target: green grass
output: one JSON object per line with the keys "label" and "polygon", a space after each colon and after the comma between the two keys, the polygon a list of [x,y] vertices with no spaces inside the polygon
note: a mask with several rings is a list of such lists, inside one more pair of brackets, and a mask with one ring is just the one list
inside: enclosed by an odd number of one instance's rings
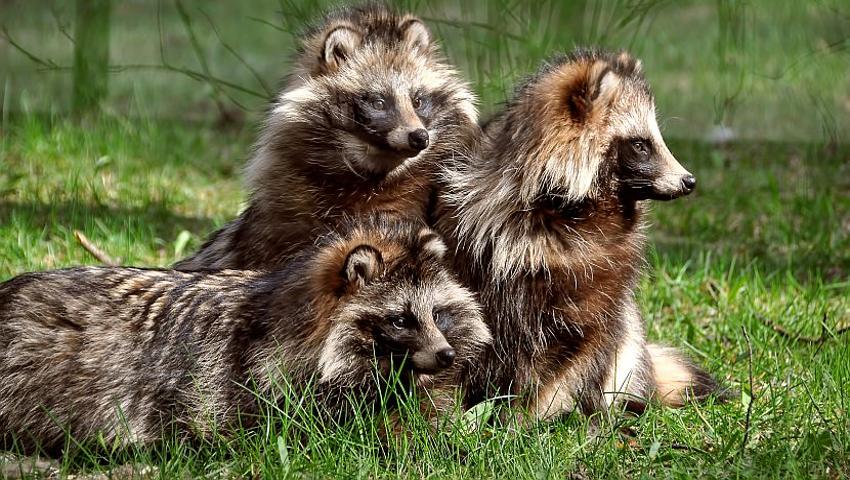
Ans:
{"label": "green grass", "polygon": [[[345,476],[558,477],[570,472],[595,476],[806,476],[839,477],[850,473],[850,386],[850,341],[830,334],[850,323],[850,175],[850,149],[800,145],[742,143],[719,150],[697,143],[673,141],[671,147],[700,180],[699,190],[691,197],[654,206],[649,268],[639,291],[651,338],[680,347],[742,393],[741,400],[722,406],[694,406],[678,410],[654,408],[638,419],[619,418],[616,430],[589,439],[585,419],[575,417],[526,431],[488,430],[471,434],[449,430],[436,435],[415,427],[407,443],[384,448],[372,430],[357,425],[320,431],[310,423],[289,424],[285,414],[270,417],[270,428],[200,446],[174,445],[155,451],[74,456],[65,460],[66,471],[105,470],[129,462],[157,465],[162,476],[223,472],[267,475],[289,471],[292,475]],[[127,264],[167,265],[181,256],[175,249],[182,231],[192,233],[184,252],[197,247],[205,234],[236,214],[242,197],[238,173],[252,137],[251,130],[216,132],[210,125],[107,119],[80,126],[64,119],[14,115],[4,129],[0,154],[0,280],[30,270],[96,263],[72,238],[75,228]],[[634,429],[635,438],[623,437],[618,427]],[[286,445],[286,461],[282,461],[278,443]],[[745,428],[747,407],[751,407],[750,429]]]}
{"label": "green grass", "polygon": [[240,167],[250,150],[250,135],[218,132],[201,125],[129,121],[116,119],[73,127],[67,121],[28,115],[4,132],[2,143],[2,171],[0,175],[0,224],[0,273],[19,273],[28,269],[53,268],[86,260],[85,253],[74,246],[73,230],[79,230],[127,264],[169,265],[179,256],[177,240],[183,230],[203,236],[215,226],[236,214],[242,197],[239,179]]}
{"label": "green grass", "polygon": [[[383,445],[368,418],[352,425],[325,428],[288,410],[270,415],[264,428],[200,445],[170,443],[156,450],[82,452],[62,459],[63,472],[104,472],[127,463],[155,465],[161,478],[191,476],[314,477],[565,477],[848,477],[850,467],[850,335],[835,334],[850,322],[850,146],[840,143],[850,126],[850,89],[847,34],[850,18],[840,0],[813,2],[718,2],[610,1],[575,12],[557,2],[493,2],[401,2],[427,18],[450,55],[481,94],[483,111],[493,111],[516,78],[532,70],[551,51],[589,42],[632,49],[644,59],[675,154],[700,180],[695,195],[653,207],[647,270],[638,295],[651,339],[680,347],[742,394],[737,402],[672,410],[654,407],[638,419],[622,417],[596,437],[587,436],[587,420],[576,416],[526,430],[486,429],[472,433],[450,429],[434,434],[416,425],[400,444]],[[249,154],[263,100],[234,94],[248,106],[247,122],[227,130],[218,129],[209,86],[171,73],[140,71],[113,75],[106,117],[78,124],[66,119],[70,75],[58,72],[41,72],[0,38],[2,96],[0,122],[0,281],[26,271],[96,263],[74,240],[75,229],[127,265],[166,266],[198,246],[207,233],[237,215],[244,197],[239,173]],[[216,75],[259,89],[252,75],[224,48],[200,13],[203,7],[226,40],[271,84],[285,71],[292,35],[250,19],[258,16],[285,30],[299,25],[327,1],[198,2],[186,0]],[[117,64],[158,62],[156,2],[116,2],[112,57]],[[10,1],[0,11],[0,21],[14,37],[40,55],[67,64],[71,51],[50,10],[37,2]],[[195,60],[171,2],[163,2],[163,30],[169,57],[175,64],[193,66]],[[722,148],[695,141],[720,120],[734,127],[745,140]],[[52,1],[59,21],[70,18],[71,2]]]}

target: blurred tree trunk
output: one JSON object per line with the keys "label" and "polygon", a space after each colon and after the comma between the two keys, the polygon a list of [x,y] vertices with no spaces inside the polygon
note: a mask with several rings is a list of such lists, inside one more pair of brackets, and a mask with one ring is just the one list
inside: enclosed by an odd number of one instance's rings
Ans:
{"label": "blurred tree trunk", "polygon": [[74,33],[75,41],[73,71],[73,85],[72,112],[76,115],[83,115],[97,112],[107,93],[109,57],[109,40],[111,0],[76,0],[76,13]]}

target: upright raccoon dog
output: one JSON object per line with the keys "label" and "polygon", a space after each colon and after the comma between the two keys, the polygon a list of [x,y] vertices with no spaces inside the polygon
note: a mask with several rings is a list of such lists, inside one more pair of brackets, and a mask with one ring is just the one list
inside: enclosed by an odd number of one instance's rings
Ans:
{"label": "upright raccoon dog", "polygon": [[580,50],[548,63],[518,90],[503,112],[486,125],[479,154],[446,169],[437,214],[437,229],[447,237],[450,251],[456,251],[455,268],[467,285],[478,291],[495,341],[485,352],[483,367],[471,370],[468,387],[471,403],[493,395],[518,394],[537,417],[544,418],[576,408],[588,413],[599,411],[618,400],[628,401],[632,407],[643,408],[643,400],[655,395],[664,404],[676,406],[719,390],[716,381],[673,349],[647,343],[643,323],[634,295],[642,264],[644,199],[667,200],[691,193],[697,181],[669,152],[656,123],[654,100],[638,61],[628,55]]}
{"label": "upright raccoon dog", "polygon": [[282,263],[289,254],[308,244],[327,227],[332,227],[346,216],[377,211],[403,218],[424,218],[438,161],[458,154],[467,155],[479,132],[473,94],[441,57],[422,21],[409,15],[400,15],[377,4],[332,13],[322,25],[306,34],[293,74],[267,117],[254,156],[247,167],[247,183],[251,193],[249,205],[238,218],[213,234],[197,253],[175,265],[180,271],[208,268],[265,268]]}
{"label": "upright raccoon dog", "polygon": [[253,391],[271,399],[284,380],[297,387],[316,380],[317,396],[332,413],[345,411],[347,393],[367,402],[375,399],[391,364],[403,364],[401,382],[412,381],[443,402],[458,383],[457,375],[491,338],[475,300],[440,263],[446,246],[430,229],[410,223],[375,221],[356,226],[343,235],[329,235],[277,271],[184,272],[127,268],[82,268],[25,274],[0,285],[0,436],[7,445],[13,436],[29,448],[36,444],[51,451],[62,447],[65,429],[80,440],[102,433],[107,441],[150,443],[162,438],[164,432],[200,435],[252,421],[258,409]]}

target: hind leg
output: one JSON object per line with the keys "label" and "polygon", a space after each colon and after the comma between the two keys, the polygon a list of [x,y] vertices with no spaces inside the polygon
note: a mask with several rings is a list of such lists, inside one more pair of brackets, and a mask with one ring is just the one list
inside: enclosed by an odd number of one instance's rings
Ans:
{"label": "hind leg", "polygon": [[623,313],[624,330],[615,360],[609,370],[608,379],[605,386],[608,405],[623,405],[629,410],[641,412],[651,397],[657,398],[664,406],[680,407],[691,401],[700,401],[712,395],[721,400],[729,400],[730,395],[712,376],[691,361],[677,349],[648,343],[645,337],[644,323],[634,300],[630,300],[625,307]]}
{"label": "hind leg", "polygon": [[625,306],[622,315],[623,330],[616,351],[608,367],[603,388],[605,402],[608,407],[624,407],[632,411],[642,411],[651,396],[654,384],[652,366],[646,342],[643,320],[634,301],[630,300]]}

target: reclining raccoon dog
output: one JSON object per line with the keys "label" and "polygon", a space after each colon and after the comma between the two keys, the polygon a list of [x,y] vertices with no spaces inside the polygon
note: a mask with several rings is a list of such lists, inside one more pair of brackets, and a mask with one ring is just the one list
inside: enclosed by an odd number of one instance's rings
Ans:
{"label": "reclining raccoon dog", "polygon": [[295,63],[295,71],[269,113],[247,171],[247,181],[251,194],[249,206],[238,218],[213,234],[199,252],[175,265],[180,271],[207,268],[267,268],[279,263],[345,217],[362,213],[381,212],[403,218],[424,218],[438,161],[459,154],[467,154],[479,131],[473,94],[455,72],[443,61],[424,24],[415,17],[398,14],[376,5],[332,13],[321,26],[308,32]]}
{"label": "reclining raccoon dog", "polygon": [[681,405],[689,398],[700,398],[718,389],[717,382],[674,350],[646,343],[643,321],[635,300],[635,288],[643,261],[643,199],[669,200],[692,192],[696,179],[679,164],[668,149],[657,126],[653,96],[641,72],[640,62],[625,54],[579,51],[548,63],[516,93],[503,112],[486,125],[482,149],[478,154],[451,167],[444,177],[436,228],[449,239],[449,250],[455,253],[455,267],[467,285],[478,291],[495,341],[484,353],[484,366],[470,371],[469,390],[471,403],[497,395],[520,394],[533,412],[542,419],[577,407],[587,413],[598,412],[619,398],[638,408],[653,394],[667,405]]}
{"label": "reclining raccoon dog", "polygon": [[250,423],[258,409],[253,391],[272,399],[279,385],[301,386],[315,382],[318,398],[332,415],[346,414],[347,394],[366,401],[376,400],[378,390],[392,365],[402,365],[402,383],[414,382],[443,406],[459,381],[456,376],[491,338],[474,299],[440,263],[446,245],[429,229],[414,224],[377,222],[352,228],[346,235],[330,235],[277,271],[184,272],[127,268],[81,268],[26,274],[0,285],[0,437],[7,443],[13,435],[26,445],[54,450],[62,447],[65,427],[79,441],[102,433],[107,441],[152,443],[169,431],[202,436],[216,429],[226,432],[229,427]]}

